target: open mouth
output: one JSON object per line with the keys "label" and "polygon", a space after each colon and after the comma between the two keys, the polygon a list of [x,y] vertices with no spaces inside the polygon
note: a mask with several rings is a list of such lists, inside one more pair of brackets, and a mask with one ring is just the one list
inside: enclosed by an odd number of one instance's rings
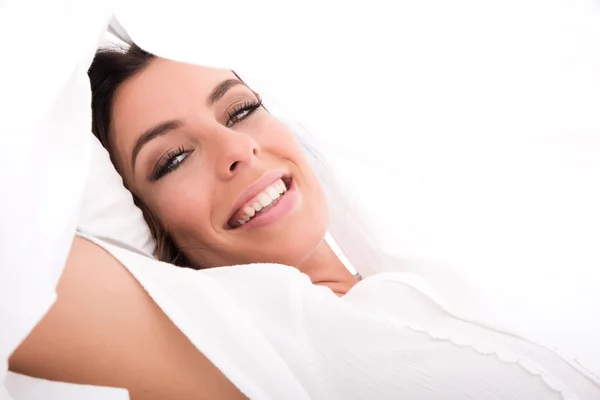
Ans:
{"label": "open mouth", "polygon": [[281,177],[255,196],[243,206],[236,210],[231,218],[228,222],[228,229],[234,229],[239,228],[262,215],[263,215],[277,205],[286,194],[290,188],[292,183],[291,177]]}

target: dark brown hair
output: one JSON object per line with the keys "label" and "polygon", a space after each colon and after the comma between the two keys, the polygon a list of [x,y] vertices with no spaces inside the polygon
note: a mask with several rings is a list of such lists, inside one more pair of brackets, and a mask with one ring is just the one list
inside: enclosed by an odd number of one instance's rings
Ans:
{"label": "dark brown hair", "polygon": [[[142,49],[134,44],[126,48],[116,47],[99,49],[96,54],[88,71],[88,75],[91,81],[92,99],[92,132],[112,156],[109,133],[110,134],[113,101],[115,93],[122,84],[148,66],[156,56]],[[159,260],[186,267],[192,267],[183,252],[178,249],[167,230],[162,227],[158,220],[140,199],[133,195],[135,203],[142,211],[156,244],[155,255]]]}

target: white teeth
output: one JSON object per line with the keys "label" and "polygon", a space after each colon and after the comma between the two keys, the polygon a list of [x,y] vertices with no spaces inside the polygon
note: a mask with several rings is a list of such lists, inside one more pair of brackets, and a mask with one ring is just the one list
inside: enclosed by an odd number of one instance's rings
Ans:
{"label": "white teeth", "polygon": [[279,180],[278,183],[283,193],[287,192],[287,188],[285,184],[282,180]]}
{"label": "white teeth", "polygon": [[276,188],[279,194],[281,194],[285,192],[285,187],[284,183],[280,180],[279,180],[272,186]]}
{"label": "white teeth", "polygon": [[250,218],[254,216],[256,212],[256,211],[253,207],[247,206],[243,208],[243,210],[244,214]]}
{"label": "white teeth", "polygon": [[262,207],[260,208],[268,206],[273,200],[270,196],[263,192],[257,196],[258,203],[259,202],[260,203]]}
{"label": "white teeth", "polygon": [[243,207],[242,212],[237,222],[240,226],[245,224],[251,219],[261,210],[265,207],[269,206],[272,202],[276,200],[287,191],[285,183],[280,179],[258,194],[252,203]]}
{"label": "white teeth", "polygon": [[280,193],[278,191],[274,186],[271,186],[266,189],[266,194],[270,196],[273,200],[275,200],[280,197]]}

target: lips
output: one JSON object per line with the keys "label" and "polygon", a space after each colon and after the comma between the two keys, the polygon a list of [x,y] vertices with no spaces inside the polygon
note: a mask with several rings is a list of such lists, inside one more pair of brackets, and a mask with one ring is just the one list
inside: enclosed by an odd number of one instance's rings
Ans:
{"label": "lips", "polygon": [[278,202],[286,193],[291,181],[290,177],[284,173],[280,172],[273,172],[266,174],[255,183],[249,186],[240,196],[234,206],[226,227],[228,229],[233,229],[238,228],[253,219],[266,212],[278,203]]}
{"label": "lips", "polygon": [[264,190],[235,212],[233,217],[230,219],[229,224],[233,229],[243,225],[252,219],[266,212],[276,204],[287,191],[287,187],[282,179],[279,179]]}

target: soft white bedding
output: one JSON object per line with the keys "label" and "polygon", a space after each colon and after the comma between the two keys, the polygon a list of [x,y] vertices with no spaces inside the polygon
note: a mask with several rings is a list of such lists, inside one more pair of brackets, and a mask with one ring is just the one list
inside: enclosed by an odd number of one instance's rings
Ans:
{"label": "soft white bedding", "polygon": [[[282,12],[275,2],[242,2],[206,2],[202,13],[173,2],[144,3],[144,14],[135,1],[111,2],[42,2],[17,0],[1,3],[0,40],[7,57],[0,79],[0,148],[7,149],[0,160],[3,191],[0,201],[0,382],[7,376],[7,357],[50,307],[55,297],[55,288],[76,229],[143,252],[147,250],[138,213],[123,227],[104,217],[116,203],[120,213],[131,208],[131,200],[115,203],[109,198],[95,203],[85,198],[89,182],[115,182],[114,171],[95,171],[102,162],[90,164],[95,154],[91,143],[87,67],[115,11],[135,41],[160,55],[234,68],[252,66],[244,78],[262,92],[272,111],[290,110],[337,150],[352,150],[352,158],[332,159],[337,168],[316,164],[333,200],[331,234],[363,277],[382,271],[399,270],[427,278],[430,292],[449,312],[524,336],[556,350],[583,373],[600,376],[599,320],[600,243],[600,123],[596,113],[600,106],[600,25],[596,1],[589,0],[514,0],[491,4],[470,0],[455,1],[383,2],[366,11],[350,7],[344,10],[363,22],[379,21],[372,31],[375,47],[365,37],[365,32],[338,19],[338,10],[323,7],[321,2],[303,2],[304,9],[271,22],[269,13],[256,13],[253,20],[262,37],[291,38],[291,42],[253,41],[253,47],[236,46],[249,33],[243,23],[222,31],[221,18],[205,18],[211,12],[238,6],[248,14],[267,6]],[[237,364],[252,349],[220,343],[216,334],[197,344],[240,387],[259,398],[277,398],[292,386],[300,399],[307,392],[259,329],[254,331],[256,342],[262,344],[273,363],[256,366]],[[191,322],[203,315],[178,315],[159,285],[156,299],[175,322],[194,334],[203,334]],[[560,367],[555,374],[585,399],[586,386]],[[0,390],[0,398],[25,396],[11,373]],[[221,312],[219,323],[253,325],[230,301],[231,319]],[[212,37],[220,31],[227,43],[198,43],[197,37]],[[344,35],[327,37],[334,19]],[[152,285],[152,276],[138,275],[143,284]],[[350,184],[342,190],[335,185],[343,177]],[[318,17],[307,31],[306,24],[314,16]],[[324,56],[316,66],[314,54]],[[174,279],[184,272],[173,270]],[[314,86],[325,91],[315,95]]]}
{"label": "soft white bedding", "polygon": [[420,289],[420,279],[412,274],[395,273],[375,275],[360,282],[342,299],[326,288],[313,285],[309,278],[293,268],[274,264],[261,264],[226,267],[200,271],[177,269],[124,249],[96,241],[123,263],[173,321],[250,399],[346,399],[350,400],[410,398],[416,400],[451,399],[548,399],[591,400],[600,397],[600,383],[587,378],[557,355],[535,344],[453,318]]}

